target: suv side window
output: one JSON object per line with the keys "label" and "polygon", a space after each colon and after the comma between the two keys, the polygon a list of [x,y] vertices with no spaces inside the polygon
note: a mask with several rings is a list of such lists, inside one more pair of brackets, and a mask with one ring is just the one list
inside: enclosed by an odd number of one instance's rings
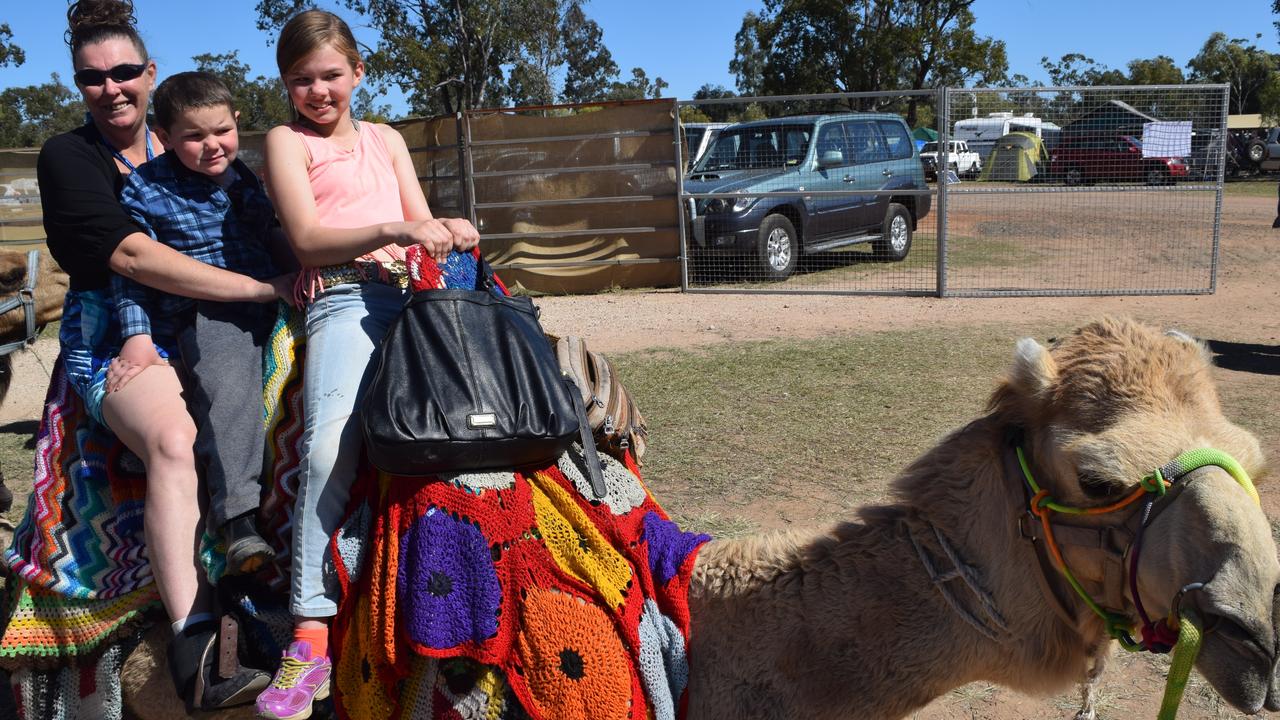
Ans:
{"label": "suv side window", "polygon": [[808,127],[788,127],[785,131],[784,156],[784,165],[789,166],[795,166],[804,160],[808,148],[811,131]]}
{"label": "suv side window", "polygon": [[[888,155],[885,159],[908,159],[912,157],[912,151],[913,143],[904,126],[900,123],[890,120],[879,120],[878,124],[884,138]],[[957,143],[951,143],[952,152],[960,152]]]}
{"label": "suv side window", "polygon": [[871,121],[853,121],[843,123],[845,127],[848,147],[854,163],[861,164],[875,162],[882,144],[880,138]]}
{"label": "suv side window", "polygon": [[821,159],[824,153],[831,151],[840,151],[844,157],[842,165],[849,165],[854,162],[852,154],[846,144],[842,123],[829,123],[821,127],[818,132],[817,147],[817,158]]}

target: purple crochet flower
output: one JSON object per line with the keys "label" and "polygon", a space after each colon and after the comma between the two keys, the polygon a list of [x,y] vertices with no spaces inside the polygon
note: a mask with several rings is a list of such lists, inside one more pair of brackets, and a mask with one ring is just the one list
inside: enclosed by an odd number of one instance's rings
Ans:
{"label": "purple crochet flower", "polygon": [[681,566],[689,554],[702,544],[712,539],[710,535],[682,532],[676,524],[651,511],[643,517],[644,538],[647,542],[649,562],[651,571],[661,583],[665,584],[678,573]]}
{"label": "purple crochet flower", "polygon": [[416,520],[401,540],[397,587],[399,611],[407,626],[410,639],[420,645],[440,649],[449,648],[469,640],[481,642],[497,634],[501,596],[499,584],[486,539],[477,527],[468,522],[458,520],[439,510],[433,509]]}

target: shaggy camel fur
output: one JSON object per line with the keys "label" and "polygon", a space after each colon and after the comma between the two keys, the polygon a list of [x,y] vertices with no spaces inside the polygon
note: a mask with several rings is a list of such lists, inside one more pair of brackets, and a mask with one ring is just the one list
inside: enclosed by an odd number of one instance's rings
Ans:
{"label": "shaggy camel fur", "polygon": [[[1251,475],[1262,471],[1257,440],[1222,417],[1205,350],[1183,336],[1170,336],[1128,321],[1107,319],[1090,325],[1046,348],[1031,340],[1020,341],[1011,371],[991,398],[988,414],[951,434],[907,469],[895,482],[897,504],[863,509],[858,518],[816,534],[790,533],[709,543],[698,556],[691,594],[692,627],[688,716],[691,720],[757,718],[900,718],[955,686],[981,679],[1034,693],[1054,692],[1080,679],[1110,648],[1103,627],[1051,569],[1044,587],[1032,579],[1040,570],[1036,547],[1022,537],[1017,520],[1027,506],[1021,479],[1004,472],[1009,432],[1019,428],[1030,466],[1039,482],[1063,504],[1101,506],[1124,494],[1144,475],[1190,449],[1210,446],[1233,455]],[[1274,673],[1278,645],[1273,617],[1280,566],[1266,517],[1235,481],[1215,466],[1191,472],[1159,505],[1144,540],[1137,580],[1141,599],[1152,616],[1165,616],[1177,591],[1192,582],[1207,583],[1181,603],[1205,619],[1208,630],[1197,666],[1228,702],[1246,712],[1280,708]],[[174,717],[177,700],[155,660],[165,638],[159,630],[126,663],[126,701],[140,719]],[[1068,563],[1095,597],[1116,596],[1125,615],[1137,618],[1126,589],[1108,586],[1104,565],[1087,549],[1073,545],[1065,550]],[[1078,521],[1083,525],[1119,526],[1133,511]],[[943,578],[961,566],[969,584]],[[1061,615],[1052,611],[1052,597],[1060,598]],[[243,709],[219,717],[251,717]]]}

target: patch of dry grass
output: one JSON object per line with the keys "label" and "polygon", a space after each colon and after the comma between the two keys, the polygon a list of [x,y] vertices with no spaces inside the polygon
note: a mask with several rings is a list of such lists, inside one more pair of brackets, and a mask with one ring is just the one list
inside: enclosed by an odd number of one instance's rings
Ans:
{"label": "patch of dry grass", "polygon": [[[733,520],[726,534],[741,534],[738,524],[776,526],[795,519],[826,520],[849,516],[855,507],[888,499],[888,481],[942,436],[981,414],[987,397],[1010,360],[1017,337],[1030,336],[1044,341],[1071,328],[1051,325],[1021,326],[1003,324],[900,332],[881,332],[821,340],[755,342],[702,349],[635,352],[612,358],[649,422],[651,441],[643,472],[656,497],[677,517],[693,520],[694,529],[715,533],[714,524]],[[1280,424],[1271,401],[1278,381],[1274,375],[1231,372],[1231,381],[1221,386],[1225,412],[1270,445],[1280,433]]]}

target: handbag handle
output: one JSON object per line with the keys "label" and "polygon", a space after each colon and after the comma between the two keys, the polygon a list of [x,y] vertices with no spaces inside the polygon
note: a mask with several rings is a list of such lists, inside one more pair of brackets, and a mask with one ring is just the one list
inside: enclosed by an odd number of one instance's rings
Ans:
{"label": "handbag handle", "polygon": [[581,393],[573,378],[565,372],[561,374],[572,399],[578,418],[580,439],[587,471],[587,477],[596,500],[606,497],[607,491],[603,476],[603,470],[594,438],[587,416]]}

